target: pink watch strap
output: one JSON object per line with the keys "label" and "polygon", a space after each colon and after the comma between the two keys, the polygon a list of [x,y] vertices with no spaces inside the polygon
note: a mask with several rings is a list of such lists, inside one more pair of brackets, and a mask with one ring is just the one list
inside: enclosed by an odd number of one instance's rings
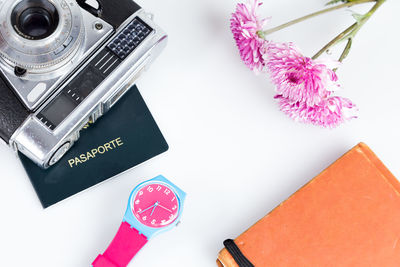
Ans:
{"label": "pink watch strap", "polygon": [[126,267],[132,259],[138,252],[148,241],[146,237],[138,232],[135,228],[131,228],[131,227],[127,222],[123,222],[120,227],[116,235],[107,249],[103,254],[98,255],[94,262],[92,263],[93,267]]}

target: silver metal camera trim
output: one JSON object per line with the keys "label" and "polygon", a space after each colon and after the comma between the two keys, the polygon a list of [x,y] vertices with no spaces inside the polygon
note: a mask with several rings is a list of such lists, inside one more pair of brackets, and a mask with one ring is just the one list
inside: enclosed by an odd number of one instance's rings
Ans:
{"label": "silver metal camera trim", "polygon": [[[64,60],[72,54],[75,53],[79,46],[84,32],[83,20],[80,8],[74,0],[48,0],[56,9],[59,15],[59,22],[54,33],[47,37],[41,40],[30,40],[21,36],[14,27],[11,22],[12,12],[17,5],[24,0],[13,1],[7,0],[8,1],[0,0],[0,4],[1,8],[0,13],[1,22],[0,33],[0,39],[4,40],[0,44],[0,53],[2,57],[12,65],[17,66],[38,73],[49,72],[48,68],[58,64],[62,64]],[[65,45],[65,48],[56,53],[56,51]]]}
{"label": "silver metal camera trim", "polygon": [[[144,10],[139,10],[123,23],[116,32],[118,32],[131,22],[134,17],[138,16],[154,30],[106,79],[53,131],[47,128],[36,118],[35,114],[31,114],[21,126],[13,135],[10,140],[10,146],[16,150],[18,150],[34,161],[35,163],[44,168],[48,168],[51,164],[56,163],[51,158],[55,155],[60,158],[79,137],[79,133],[83,126],[89,121],[94,121],[110,109],[115,102],[110,102],[114,97],[117,101],[134,83],[143,70],[158,56],[166,45],[167,40],[167,36],[164,31],[151,20],[151,16],[147,14]],[[97,55],[105,45],[103,45],[93,57]],[[47,105],[52,100],[50,99],[44,104]],[[67,145],[66,151],[62,151],[62,155],[58,150],[65,150]],[[89,63],[87,62],[82,68]],[[74,79],[73,75],[70,79]]]}
{"label": "silver metal camera trim", "polygon": [[[17,77],[14,73],[14,66],[1,57],[0,58],[0,70],[9,83],[14,89],[17,94],[27,108],[33,111],[41,105],[68,77],[82,62],[86,58],[108,38],[112,34],[114,30],[112,26],[106,22],[94,16],[85,10],[80,8],[82,19],[84,35],[80,43],[80,47],[77,48],[75,53],[72,53],[70,57],[65,59],[62,63],[44,69],[38,73],[30,70],[22,77]],[[44,84],[46,88],[38,95],[34,101],[30,101],[29,96],[33,89],[40,84]],[[97,24],[101,24],[102,28],[97,30],[96,26]],[[49,36],[46,40],[50,38]]]}

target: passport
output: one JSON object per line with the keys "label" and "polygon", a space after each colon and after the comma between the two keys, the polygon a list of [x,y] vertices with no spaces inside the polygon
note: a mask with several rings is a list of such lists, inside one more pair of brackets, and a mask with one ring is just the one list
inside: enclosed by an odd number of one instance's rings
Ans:
{"label": "passport", "polygon": [[80,138],[58,163],[46,170],[42,169],[21,153],[19,157],[34,188],[43,207],[46,208],[93,186],[140,164],[168,150],[168,145],[140,93],[137,87],[133,86],[110,111],[94,123],[86,125],[80,132]]}

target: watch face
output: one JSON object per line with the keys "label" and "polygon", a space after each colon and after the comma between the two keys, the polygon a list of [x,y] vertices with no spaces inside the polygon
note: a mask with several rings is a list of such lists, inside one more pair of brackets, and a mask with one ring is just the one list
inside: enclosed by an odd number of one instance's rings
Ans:
{"label": "watch face", "polygon": [[165,184],[161,183],[153,183],[145,185],[137,191],[136,195],[132,197],[132,201],[131,205],[134,216],[143,224],[149,227],[159,228],[167,226],[174,222],[178,216],[179,205],[177,197],[173,190]]}

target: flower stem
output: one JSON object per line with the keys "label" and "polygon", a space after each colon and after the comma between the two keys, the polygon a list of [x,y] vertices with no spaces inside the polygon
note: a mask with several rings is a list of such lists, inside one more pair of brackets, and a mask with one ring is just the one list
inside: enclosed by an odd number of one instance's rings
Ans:
{"label": "flower stem", "polygon": [[361,28],[371,17],[379,8],[386,0],[376,0],[377,3],[371,8],[371,10],[366,13],[359,22],[359,27],[353,31],[352,36],[353,38],[358,32]]}
{"label": "flower stem", "polygon": [[265,36],[273,33],[280,30],[288,27],[306,20],[326,13],[340,9],[353,6],[356,5],[366,3],[380,1],[378,0],[357,0],[350,2],[339,5],[319,11],[300,18],[291,21],[281,25],[268,30],[262,32],[263,36]]}
{"label": "flower stem", "polygon": [[[346,57],[347,57],[350,51],[352,46],[353,38],[348,38],[348,40],[346,46],[339,59],[339,62],[343,62]],[[336,72],[338,68],[336,68],[332,71]]]}
{"label": "flower stem", "polygon": [[349,38],[345,48],[339,59],[339,62],[343,62],[343,61],[348,55],[352,46],[352,40],[354,39],[350,38]]}
{"label": "flower stem", "polygon": [[312,57],[312,59],[316,59],[320,56],[330,48],[343,40],[348,40],[348,42],[339,60],[342,61],[347,57],[351,48],[352,40],[356,35],[362,27],[378,9],[386,0],[376,0],[376,4],[364,15],[363,14],[362,18],[342,32],[326,45]]}
{"label": "flower stem", "polygon": [[341,33],[337,36],[331,41],[326,45],[312,57],[312,59],[316,59],[320,56],[330,48],[336,44],[344,38],[358,27],[358,23],[356,22]]}

